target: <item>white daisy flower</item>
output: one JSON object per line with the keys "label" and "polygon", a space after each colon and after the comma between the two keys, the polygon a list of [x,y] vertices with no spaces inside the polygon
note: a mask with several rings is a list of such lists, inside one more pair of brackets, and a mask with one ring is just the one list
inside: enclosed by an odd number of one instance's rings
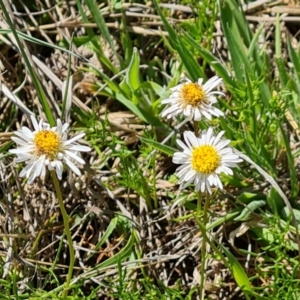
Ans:
{"label": "white daisy flower", "polygon": [[44,177],[46,173],[46,167],[50,170],[55,170],[58,178],[61,179],[63,170],[63,163],[65,163],[71,168],[73,172],[79,176],[82,173],[74,163],[85,164],[84,160],[78,156],[79,152],[86,152],[91,151],[90,147],[80,145],[76,141],[83,137],[86,133],[82,133],[68,140],[66,131],[69,126],[69,123],[62,124],[61,120],[57,119],[57,127],[52,127],[41,119],[39,124],[34,116],[31,116],[31,120],[35,131],[31,131],[28,127],[23,127],[14,133],[12,140],[16,143],[18,147],[8,151],[18,156],[15,160],[16,163],[25,162],[26,166],[22,170],[19,175],[21,177],[28,177],[28,183],[32,183],[35,178],[40,176]]}
{"label": "white daisy flower", "polygon": [[207,131],[203,131],[201,137],[197,138],[193,132],[189,131],[184,132],[184,136],[185,144],[181,140],[177,140],[178,145],[183,149],[183,152],[175,152],[173,158],[173,162],[181,165],[176,171],[178,175],[181,188],[186,188],[189,184],[194,183],[196,191],[204,192],[207,189],[211,195],[211,187],[214,186],[223,189],[222,183],[219,177],[220,173],[223,173],[227,175],[233,175],[231,168],[236,167],[238,163],[242,161],[237,154],[235,154],[232,147],[228,146],[231,140],[222,140],[221,138],[225,131],[220,132],[217,136],[213,136],[213,131],[211,127]]}
{"label": "white daisy flower", "polygon": [[170,89],[172,93],[170,97],[161,101],[162,104],[170,104],[171,106],[166,108],[162,112],[162,117],[167,117],[168,119],[183,113],[183,115],[195,121],[199,121],[203,116],[209,120],[214,116],[218,117],[224,115],[222,111],[212,105],[218,102],[215,95],[220,95],[225,96],[225,94],[221,92],[215,91],[211,91],[217,86],[222,83],[222,79],[217,76],[215,76],[210,79],[204,84],[202,78],[198,79],[198,83],[194,83],[189,80]]}

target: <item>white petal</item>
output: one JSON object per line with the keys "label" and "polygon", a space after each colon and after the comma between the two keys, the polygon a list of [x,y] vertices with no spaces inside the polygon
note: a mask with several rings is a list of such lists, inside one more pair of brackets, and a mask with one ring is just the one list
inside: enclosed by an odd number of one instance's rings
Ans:
{"label": "white petal", "polygon": [[176,141],[179,146],[185,151],[189,151],[190,153],[191,148],[187,147],[181,140],[177,139]]}
{"label": "white petal", "polygon": [[33,135],[32,131],[28,128],[24,126],[22,128],[22,136],[24,136],[28,139],[32,139],[33,137]]}
{"label": "white petal", "polygon": [[63,133],[68,129],[69,125],[69,123],[64,123],[62,127],[62,133]]}
{"label": "white petal", "polygon": [[45,159],[45,155],[43,155],[37,160],[35,170],[35,177],[40,176],[40,175],[42,171],[42,167],[43,169]]}
{"label": "white petal", "polygon": [[66,150],[65,152],[68,156],[72,158],[78,162],[82,164],[85,164],[85,161],[74,153],[74,152]]}
{"label": "white petal", "polygon": [[76,151],[84,152],[88,152],[92,150],[90,147],[77,144],[73,144],[75,145],[71,145],[66,148],[66,149]]}
{"label": "white petal", "polygon": [[59,180],[63,179],[62,178],[63,168],[63,164],[59,161],[57,161],[55,169],[56,169],[56,173]]}
{"label": "white petal", "polygon": [[60,119],[57,119],[57,130],[56,130],[59,135],[60,137],[62,133],[62,123]]}
{"label": "white petal", "polygon": [[75,136],[69,140],[68,140],[63,143],[66,145],[68,145],[76,141],[86,135],[84,134],[86,133],[82,133],[80,134],[76,136]]}
{"label": "white petal", "polygon": [[226,131],[223,131],[219,132],[215,139],[213,143],[213,145],[217,145],[217,143],[218,143],[220,139],[223,135],[225,132]]}
{"label": "white petal", "polygon": [[79,176],[81,175],[81,173],[79,169],[66,157],[64,157],[64,159],[67,164],[72,170],[73,172]]}
{"label": "white petal", "polygon": [[14,136],[11,137],[11,138],[16,144],[21,145],[23,146],[28,145],[28,141],[26,141],[18,137]]}
{"label": "white petal", "polygon": [[32,115],[30,116],[31,120],[31,121],[33,125],[35,131],[38,131],[39,130],[39,126],[37,121],[34,115]]}
{"label": "white petal", "polygon": [[207,94],[208,92],[209,94],[209,92],[220,84],[222,83],[222,78],[217,78],[219,77],[215,76],[211,78],[204,84],[204,86],[203,87]]}

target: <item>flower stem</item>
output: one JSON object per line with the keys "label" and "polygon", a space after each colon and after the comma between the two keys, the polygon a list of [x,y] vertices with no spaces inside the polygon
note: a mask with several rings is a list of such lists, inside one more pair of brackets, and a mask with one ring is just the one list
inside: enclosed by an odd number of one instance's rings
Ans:
{"label": "flower stem", "polygon": [[[200,283],[200,300],[203,300],[205,295],[205,287],[204,285],[205,281],[205,277],[206,257],[206,241],[204,237],[202,235],[201,254],[201,258]],[[208,210],[210,201],[210,197],[208,193],[206,193],[204,208],[203,215],[203,223],[205,229],[206,227],[206,226],[208,222]]]}
{"label": "flower stem", "polygon": [[197,138],[199,134],[199,121],[194,121],[194,132],[196,136]]}
{"label": "flower stem", "polygon": [[199,217],[202,209],[202,194],[199,190],[198,194],[197,209],[197,214]]}
{"label": "flower stem", "polygon": [[65,284],[64,294],[63,299],[67,300],[67,296],[69,288],[73,273],[73,269],[75,261],[75,256],[72,238],[69,226],[69,216],[68,216],[64,206],[63,199],[58,179],[55,171],[50,171],[52,177],[56,192],[60,209],[63,219],[65,232],[67,239],[69,248],[69,252],[70,260],[68,272],[67,277]]}

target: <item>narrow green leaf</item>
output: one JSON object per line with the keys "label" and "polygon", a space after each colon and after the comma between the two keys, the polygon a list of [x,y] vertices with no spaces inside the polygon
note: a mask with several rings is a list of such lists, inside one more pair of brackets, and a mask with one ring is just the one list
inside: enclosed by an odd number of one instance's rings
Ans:
{"label": "narrow green leaf", "polygon": [[294,69],[294,72],[297,83],[296,85],[298,93],[299,95],[300,93],[300,62],[294,49],[291,44],[290,40],[289,38],[287,42],[288,48],[289,56],[293,65]]}
{"label": "narrow green leaf", "polygon": [[[284,220],[289,220],[287,219],[291,218],[291,213],[288,207],[285,206],[282,210],[281,212],[281,216],[282,216]],[[293,212],[296,222],[297,223],[299,228],[300,228],[300,211],[297,209],[293,209],[292,208]]]}
{"label": "narrow green leaf", "polygon": [[198,62],[195,59],[191,54],[182,41],[180,37],[171,26],[162,12],[156,0],[154,0],[153,3],[155,8],[160,16],[165,27],[169,34],[172,47],[177,51],[189,75],[193,81],[195,81],[199,78],[203,78],[204,77],[204,73],[199,66]]}
{"label": "narrow green leaf", "polygon": [[[93,51],[96,53],[98,58],[103,65],[104,65],[114,73],[119,73],[119,71],[110,60],[106,57],[102,48],[100,37],[95,35],[94,31],[90,28],[86,27],[85,29],[88,35],[90,41],[93,47]],[[75,0],[82,19],[83,24],[84,23],[91,23],[86,15],[86,10],[83,8],[80,0]]]}
{"label": "narrow green leaf", "polygon": [[151,146],[157,150],[163,153],[164,153],[169,156],[173,156],[174,154],[177,150],[173,148],[162,144],[153,140],[141,137],[140,138],[141,140],[147,144]]}
{"label": "narrow green leaf", "polygon": [[[216,253],[221,257],[222,261],[230,270],[237,283],[241,289],[244,293],[252,292],[252,288],[249,280],[244,270],[236,258],[232,255],[230,251],[220,243],[218,243],[218,247],[207,237],[206,233],[207,231],[205,227],[201,222],[197,222],[198,225],[203,237],[204,237],[206,242],[210,245],[215,252]],[[224,252],[228,259],[225,258],[222,252],[223,251]],[[219,247],[220,247],[222,251],[220,251]]]}
{"label": "narrow green leaf", "polygon": [[129,259],[129,258],[134,250],[135,239],[133,234],[131,234],[129,239],[127,243],[124,248],[114,255],[98,265],[97,265],[96,269],[99,269],[116,264],[119,262],[123,262],[124,260]]}
{"label": "narrow green leaf", "polygon": [[245,71],[245,76],[247,88],[247,96],[249,103],[249,107],[251,111],[249,123],[250,123],[250,130],[253,140],[253,141],[256,145],[257,133],[257,127],[255,107],[254,100],[254,95],[253,95],[251,82],[249,76],[250,75],[246,72]]}
{"label": "narrow green leaf", "polygon": [[49,105],[47,97],[42,86],[36,73],[35,72],[33,65],[32,56],[28,57],[29,53],[26,53],[22,44],[19,38],[19,36],[16,30],[13,22],[11,19],[6,6],[3,1],[0,1],[0,6],[7,22],[9,25],[11,29],[11,31],[16,41],[17,45],[22,57],[24,60],[26,67],[30,74],[32,80],[37,92],[39,100],[43,108],[43,112],[45,113],[47,120],[52,127],[56,124],[54,116],[52,115],[52,111]]}
{"label": "narrow green leaf", "polygon": [[232,79],[228,71],[215,56],[211,54],[212,53],[203,47],[198,43],[188,34],[186,34],[183,38],[185,39],[187,43],[188,43],[197,50],[204,60],[210,64],[215,70],[217,73],[223,80],[225,84],[234,87],[236,86],[236,84]]}
{"label": "narrow green leaf", "polygon": [[[119,217],[116,217],[112,219],[104,234],[103,234],[101,238],[95,246],[93,250],[96,251],[98,251],[100,248],[107,240],[113,232],[117,226],[118,220]],[[91,253],[87,258],[87,260],[95,254]]]}
{"label": "narrow green leaf", "polygon": [[281,197],[277,191],[273,186],[269,191],[267,197],[267,202],[272,211],[275,215],[278,215],[281,210],[282,210],[285,205],[284,201]]}
{"label": "narrow green leaf", "polygon": [[242,211],[240,215],[233,220],[238,221],[246,221],[250,216],[256,209],[265,205],[266,205],[266,201],[264,200],[255,200],[251,202],[242,210]]}
{"label": "narrow green leaf", "polygon": [[296,199],[298,195],[299,191],[298,179],[297,174],[295,167],[295,163],[293,155],[291,150],[290,143],[285,130],[279,120],[278,121],[278,128],[279,128],[285,145],[286,151],[286,155],[288,160],[288,164],[289,168],[288,168],[290,176],[291,182],[291,188],[292,192],[291,199],[292,201]]}
{"label": "narrow green leaf", "polygon": [[[234,69],[236,78],[239,82],[243,82],[244,73],[249,72],[250,74],[251,69],[249,60],[246,54],[247,49],[242,38],[241,33],[241,26],[237,26],[236,19],[234,19],[234,12],[231,6],[233,5],[231,1],[228,0],[221,4],[220,5],[220,16],[222,25],[227,41],[228,48],[230,53],[231,57],[232,64]],[[247,34],[243,36],[248,39]]]}
{"label": "narrow green leaf", "polygon": [[231,269],[231,272],[237,283],[240,288],[244,291],[252,291],[251,283],[250,282],[248,277],[243,268],[239,262],[232,254],[228,249],[221,244],[219,244],[224,252],[228,259],[229,268]]}
{"label": "narrow green leaf", "polygon": [[254,59],[255,63],[259,65],[260,71],[262,68],[262,62],[261,58],[258,53],[258,40],[263,31],[264,27],[265,28],[264,24],[261,24],[257,31],[256,30],[255,34],[252,39],[248,50],[248,55],[249,59],[252,58]]}
{"label": "narrow green leaf", "polygon": [[141,86],[142,89],[152,89],[161,99],[169,97],[169,92],[167,92],[165,88],[161,87],[160,85],[155,82],[150,81],[146,81],[142,83]]}
{"label": "narrow green leaf", "polygon": [[233,0],[227,0],[223,1],[218,1],[220,9],[220,13],[223,14],[223,18],[225,17],[228,24],[231,24],[230,27],[232,29],[232,33],[235,37],[236,35],[241,39],[239,40],[243,40],[246,46],[249,47],[251,40],[251,32],[249,26],[249,24],[245,17],[244,13],[240,8],[237,1]]}
{"label": "narrow green leaf", "polygon": [[243,193],[237,197],[237,201],[238,200],[245,204],[249,204],[251,202],[255,200],[262,199],[263,195],[254,193],[245,192]]}
{"label": "narrow green leaf", "polygon": [[127,69],[126,76],[126,82],[131,88],[134,91],[138,90],[140,87],[139,68],[140,59],[139,54],[137,48],[134,47],[132,57],[129,65]]}
{"label": "narrow green leaf", "polygon": [[112,39],[104,19],[98,6],[98,2],[97,4],[95,0],[85,0],[86,5],[89,7],[89,10],[93,16],[94,19],[98,27],[98,28],[101,32],[103,37],[108,43],[110,47],[110,48],[121,65],[122,63],[122,62],[118,54],[117,53],[114,42]]}
{"label": "narrow green leaf", "polygon": [[232,64],[234,68],[235,72],[235,75],[238,80],[238,81],[243,82],[244,73],[246,72],[250,73],[251,72],[251,68],[249,60],[246,54],[246,50],[244,45],[241,40],[238,39],[236,35],[235,37],[228,26],[225,27],[227,27],[225,31],[226,36],[229,50],[231,55]]}
{"label": "narrow green leaf", "polygon": [[115,96],[118,101],[119,101],[135,114],[142,120],[149,124],[154,125],[152,126],[164,128],[165,126],[159,119],[155,117],[148,111],[144,110],[145,109],[140,108],[133,103],[122,94],[120,93],[116,93]]}

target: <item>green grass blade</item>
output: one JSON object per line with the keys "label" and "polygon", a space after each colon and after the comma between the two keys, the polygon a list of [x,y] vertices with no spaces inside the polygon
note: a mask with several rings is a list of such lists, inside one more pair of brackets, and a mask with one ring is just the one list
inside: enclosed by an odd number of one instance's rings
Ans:
{"label": "green grass blade", "polygon": [[186,42],[196,49],[206,62],[207,62],[214,68],[217,73],[223,80],[225,84],[234,87],[236,86],[236,84],[232,79],[228,72],[228,71],[214,55],[209,51],[199,44],[188,34],[187,34],[183,37],[186,41]]}
{"label": "green grass blade", "polygon": [[[19,37],[20,38],[26,41],[39,45],[56,49],[60,51],[65,52],[71,55],[81,59],[86,60],[84,57],[77,54],[65,48],[58,46],[54,44],[51,44],[39,39],[32,36],[28,36],[28,35],[22,32],[15,30],[15,31]],[[12,32],[12,30],[8,29],[0,29],[0,34],[6,35]]]}
{"label": "green grass blade", "polygon": [[228,259],[229,266],[231,270],[232,274],[240,288],[244,291],[252,291],[252,287],[248,277],[243,268],[239,262],[232,254],[228,249],[221,244],[219,244],[220,246],[223,250]]}
{"label": "green grass blade", "polygon": [[114,55],[121,65],[123,63],[117,53],[114,42],[112,39],[103,17],[99,8],[98,4],[93,0],[86,0],[85,2],[89,9],[97,25],[99,30],[100,30],[103,37],[108,43]]}
{"label": "green grass blade", "polygon": [[0,5],[5,16],[6,20],[10,26],[11,30],[18,45],[19,51],[20,51],[23,58],[26,66],[29,72],[38,95],[40,101],[47,119],[50,125],[53,126],[56,124],[55,119],[49,106],[47,98],[42,86],[39,81],[38,77],[35,72],[33,66],[32,68],[33,63],[23,48],[23,46],[19,38],[18,34],[10,17],[6,9],[6,7],[2,0],[1,2],[0,0]]}
{"label": "green grass blade", "polygon": [[139,138],[148,145],[152,146],[152,147],[161,152],[164,153],[169,156],[173,156],[174,154],[177,150],[173,148],[162,144],[153,140],[141,137]]}
{"label": "green grass blade", "polygon": [[[244,34],[243,36],[244,31],[240,32],[240,26],[237,26],[236,17],[232,10],[232,2],[229,0],[224,2],[223,6],[220,5],[220,16],[222,25],[227,41],[228,49],[231,55],[231,59],[235,74],[236,77],[239,82],[243,82],[244,71],[251,72],[250,62],[246,54],[246,47],[243,40],[242,35],[244,38],[248,35]],[[239,12],[238,17],[241,16]]]}
{"label": "green grass blade", "polygon": [[194,58],[181,40],[180,37],[171,26],[162,12],[156,0],[154,0],[153,3],[156,10],[160,16],[165,27],[169,34],[170,40],[172,46],[178,53],[184,65],[192,80],[195,81],[199,78],[203,78],[204,77],[204,73],[201,69],[198,63]]}
{"label": "green grass blade", "polygon": [[127,69],[126,76],[126,83],[131,87],[132,91],[135,91],[139,89],[141,85],[139,75],[139,67],[140,59],[139,54],[137,48],[134,48],[133,51],[132,57],[129,65]]}
{"label": "green grass blade", "polygon": [[164,128],[165,126],[160,120],[147,111],[141,108],[140,108],[133,103],[122,94],[120,93],[116,93],[115,96],[118,101],[119,101],[135,114],[145,122],[154,126]]}
{"label": "green grass blade", "polygon": [[[109,224],[101,238],[98,242],[93,249],[94,251],[98,251],[103,244],[104,244],[113,232],[115,230],[118,223],[118,218],[120,217],[116,217],[112,219]],[[95,254],[92,254],[92,253],[87,257],[86,261],[87,260]]]}
{"label": "green grass blade", "polygon": [[[100,37],[96,36],[94,32],[91,28],[85,28],[86,31],[89,37],[89,40],[93,46],[93,49],[97,55],[99,61],[115,74],[119,72],[118,68],[116,68],[113,64],[104,54],[100,40]],[[86,16],[85,11],[82,6],[80,0],[75,0],[79,11],[81,15],[83,23],[90,23],[88,17]]]}
{"label": "green grass blade", "polygon": [[299,187],[298,183],[297,174],[295,167],[295,162],[294,158],[292,154],[290,145],[289,140],[286,135],[286,133],[282,125],[278,121],[278,126],[282,135],[283,139],[286,149],[286,153],[288,161],[288,164],[289,168],[288,168],[290,176],[291,181],[292,199],[295,200],[298,195],[299,191]]}
{"label": "green grass blade", "polygon": [[237,33],[241,40],[243,40],[246,46],[249,47],[249,46],[251,42],[251,34],[248,23],[243,12],[237,3],[239,1],[229,0],[227,0],[223,1],[219,1],[220,14],[227,15],[226,17],[228,21],[228,24],[232,23],[232,26],[229,27],[232,28],[232,34],[235,36]]}

